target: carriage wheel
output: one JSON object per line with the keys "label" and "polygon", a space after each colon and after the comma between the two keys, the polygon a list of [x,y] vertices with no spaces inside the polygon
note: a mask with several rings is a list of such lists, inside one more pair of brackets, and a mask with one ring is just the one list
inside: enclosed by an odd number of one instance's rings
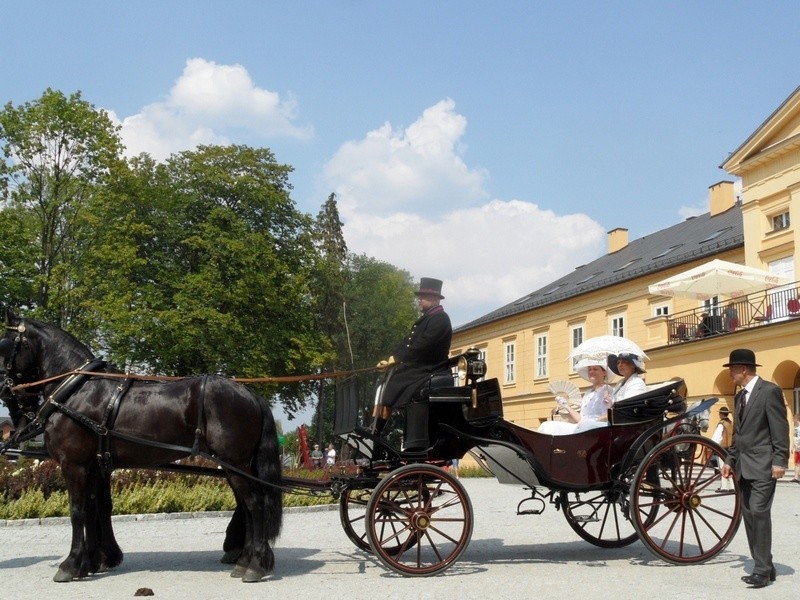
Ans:
{"label": "carriage wheel", "polygon": [[440,468],[425,464],[410,464],[391,472],[375,489],[367,505],[366,514],[367,537],[373,552],[389,569],[404,575],[421,576],[433,575],[449,568],[462,555],[470,540],[474,521],[471,503],[464,488],[458,480]]}
{"label": "carriage wheel", "polygon": [[[615,548],[627,546],[639,538],[632,521],[628,517],[628,497],[622,490],[612,489],[608,490],[581,492],[560,492],[559,504],[570,527],[584,540],[596,546],[604,548]],[[652,505],[643,508],[644,513],[639,518],[645,523],[653,523],[658,511],[658,506]]]}
{"label": "carriage wheel", "polygon": [[[660,443],[644,458],[635,475],[631,495],[631,507],[634,525],[640,538],[652,553],[670,563],[687,564],[703,562],[717,555],[727,547],[737,531],[741,518],[740,498],[735,480],[730,480],[730,491],[718,493],[722,480],[716,465],[724,463],[724,449],[701,435],[684,435],[667,438]],[[660,516],[649,524],[638,517],[650,507],[658,507]]]}
{"label": "carriage wheel", "polygon": [[[371,553],[372,549],[367,539],[366,526],[366,508],[373,489],[347,489],[342,494],[339,501],[339,511],[340,521],[347,536],[358,549]],[[393,528],[392,530],[395,534],[399,534],[399,527],[395,524],[387,522],[386,527]],[[387,547],[389,552],[398,552],[401,543],[399,540],[395,548]],[[413,539],[409,543],[414,544]]]}
{"label": "carriage wheel", "polygon": [[366,538],[365,516],[366,512],[366,507],[372,492],[372,489],[347,489],[342,494],[339,501],[339,515],[342,526],[347,536],[356,547],[367,552],[371,552],[371,548]]}

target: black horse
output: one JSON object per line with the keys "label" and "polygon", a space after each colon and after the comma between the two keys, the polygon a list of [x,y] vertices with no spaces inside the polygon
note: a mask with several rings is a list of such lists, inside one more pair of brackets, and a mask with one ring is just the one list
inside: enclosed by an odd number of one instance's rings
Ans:
{"label": "black horse", "polygon": [[[37,321],[20,319],[7,310],[4,339],[0,347],[11,372],[23,378],[54,379],[44,389],[47,400],[39,411],[39,418],[45,422],[45,443],[48,454],[59,463],[69,492],[72,539],[70,553],[60,566],[54,581],[69,581],[119,564],[123,557],[111,530],[111,499],[107,476],[114,467],[154,468],[193,454],[209,457],[223,468],[245,518],[244,548],[231,574],[247,582],[258,581],[274,567],[274,555],[270,546],[279,534],[282,521],[281,467],[276,426],[266,401],[239,384],[218,376],[185,378],[164,383],[113,377],[121,374],[93,356],[89,349],[65,331]],[[69,374],[80,369],[108,373],[109,377]]]}

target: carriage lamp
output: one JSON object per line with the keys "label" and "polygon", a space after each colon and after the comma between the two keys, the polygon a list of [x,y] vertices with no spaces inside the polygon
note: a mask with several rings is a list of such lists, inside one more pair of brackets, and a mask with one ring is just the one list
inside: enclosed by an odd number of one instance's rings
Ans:
{"label": "carriage lamp", "polygon": [[485,361],[480,358],[480,351],[475,348],[470,348],[459,358],[457,367],[459,380],[460,382],[471,383],[484,376],[486,371],[486,366]]}

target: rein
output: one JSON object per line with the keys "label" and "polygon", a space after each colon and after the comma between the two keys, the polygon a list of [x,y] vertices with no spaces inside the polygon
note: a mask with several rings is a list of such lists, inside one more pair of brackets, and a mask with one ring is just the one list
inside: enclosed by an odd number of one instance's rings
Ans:
{"label": "rein", "polygon": [[[192,376],[159,376],[139,375],[127,373],[112,373],[87,371],[80,368],[47,378],[30,382],[18,384],[10,388],[13,393],[29,388],[43,385],[75,375],[80,375],[112,379],[125,379],[155,382],[163,382],[178,381],[194,377]],[[380,370],[377,366],[359,369],[341,371],[325,372],[314,374],[291,376],[269,376],[250,378],[232,377],[228,379],[232,381],[245,384],[260,383],[292,383],[325,379],[334,379],[362,373]]]}

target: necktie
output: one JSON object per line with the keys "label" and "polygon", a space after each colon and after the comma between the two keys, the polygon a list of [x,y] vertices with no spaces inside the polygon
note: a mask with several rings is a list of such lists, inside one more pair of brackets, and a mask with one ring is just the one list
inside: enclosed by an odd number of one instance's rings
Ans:
{"label": "necktie", "polygon": [[743,417],[747,399],[747,389],[743,389],[737,394],[738,412],[737,417],[740,421]]}

